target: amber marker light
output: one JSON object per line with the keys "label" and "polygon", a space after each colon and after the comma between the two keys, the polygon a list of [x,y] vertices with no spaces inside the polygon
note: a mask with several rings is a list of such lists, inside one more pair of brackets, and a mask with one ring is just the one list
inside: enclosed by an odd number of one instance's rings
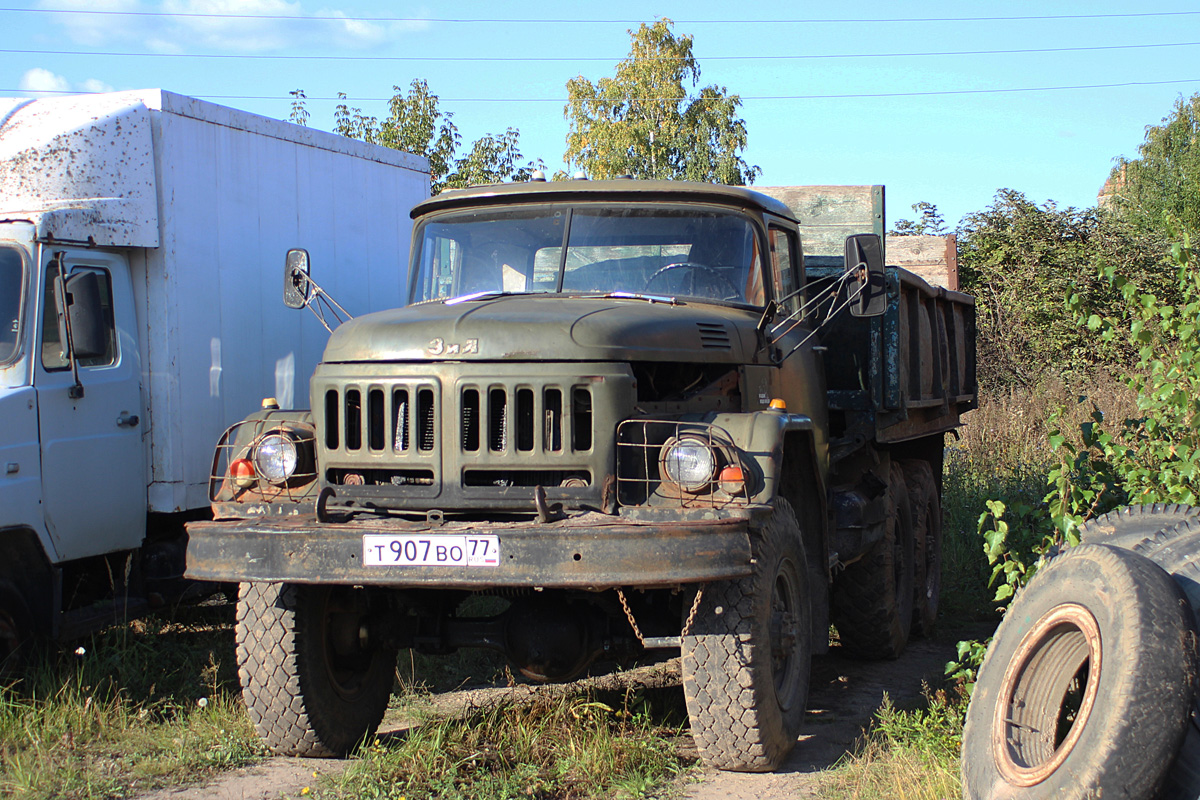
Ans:
{"label": "amber marker light", "polygon": [[229,474],[233,482],[240,488],[244,489],[249,487],[255,483],[256,479],[255,469],[251,461],[244,458],[240,458],[233,461],[229,467]]}
{"label": "amber marker light", "polygon": [[743,470],[740,466],[725,466],[720,472],[719,477],[719,483],[721,490],[730,495],[736,496],[745,492],[745,482]]}
{"label": "amber marker light", "polygon": [[787,408],[786,401],[780,398],[775,398],[770,401],[769,408],[774,410],[785,411]]}

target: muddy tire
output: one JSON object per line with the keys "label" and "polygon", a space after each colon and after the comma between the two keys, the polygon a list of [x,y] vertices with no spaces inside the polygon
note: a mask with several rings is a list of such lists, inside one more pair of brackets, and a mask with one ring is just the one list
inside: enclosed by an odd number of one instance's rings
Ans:
{"label": "muddy tire", "polygon": [[[1172,576],[1187,598],[1196,624],[1200,627],[1200,517],[1191,517],[1173,528],[1154,535],[1165,540],[1156,547],[1146,547],[1144,554]],[[1160,796],[1160,800],[1195,800],[1200,794],[1200,696],[1198,696],[1186,736],[1176,761],[1169,773]]]}
{"label": "muddy tire", "polygon": [[911,506],[903,472],[897,462],[890,467],[887,493],[887,515],[884,538],[860,560],[847,566],[835,580],[832,602],[832,616],[843,647],[853,655],[869,659],[896,659],[906,647],[913,619],[915,571],[915,546]]}
{"label": "muddy tire", "polygon": [[942,514],[936,481],[930,464],[922,460],[906,460],[901,462],[908,491],[912,511],[914,538],[914,600],[912,633],[931,637],[935,629],[940,599],[942,556]]}
{"label": "muddy tire", "polygon": [[1200,509],[1184,504],[1154,504],[1121,507],[1084,523],[1079,530],[1081,543],[1107,544],[1142,551],[1165,541],[1165,537],[1158,536],[1187,519],[1200,516]]}
{"label": "muddy tire", "polygon": [[1009,608],[989,647],[972,695],[963,736],[962,776],[964,795],[978,800],[1103,797],[1150,798],[1161,787],[1188,729],[1196,682],[1196,637],[1184,596],[1169,575],[1144,556],[1109,545],[1080,545],[1045,565]]}
{"label": "muddy tire", "polygon": [[35,650],[33,618],[27,604],[15,586],[7,581],[0,581],[0,684],[8,683],[19,679],[25,674]]}
{"label": "muddy tire", "polygon": [[683,685],[692,733],[704,763],[722,770],[761,772],[776,769],[796,743],[808,694],[811,646],[808,570],[801,534],[795,515],[787,502],[778,499],[769,519],[752,538],[754,574],[745,578],[707,584],[690,633],[682,638],[681,654]]}
{"label": "muddy tire", "polygon": [[261,740],[278,755],[327,757],[344,755],[376,729],[384,713],[394,680],[396,652],[380,647],[364,647],[357,636],[367,609],[365,592],[347,587],[257,583],[241,585],[237,610],[236,633],[238,667],[245,704]]}

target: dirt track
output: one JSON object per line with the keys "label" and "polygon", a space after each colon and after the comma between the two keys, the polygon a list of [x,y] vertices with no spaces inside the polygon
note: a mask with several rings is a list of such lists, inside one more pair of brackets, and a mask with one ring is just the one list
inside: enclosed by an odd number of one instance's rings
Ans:
{"label": "dirt track", "polygon": [[[824,772],[850,750],[886,692],[898,706],[918,700],[923,680],[936,681],[955,650],[952,641],[915,640],[899,661],[865,663],[843,658],[835,650],[829,655],[815,659],[807,715],[798,746],[779,772],[763,775],[724,773],[713,770],[696,770],[681,788],[688,800],[789,800],[816,795]],[[315,774],[333,774],[344,768],[345,760],[273,758],[249,768],[232,771],[205,785],[161,790],[139,796],[137,800],[274,800],[300,797],[304,788],[317,785]],[[483,689],[439,695],[434,699],[438,711],[450,715],[493,702],[519,702],[538,693],[577,691],[577,685]],[[678,685],[677,661],[615,675],[591,679],[586,682],[599,689],[624,688],[632,682],[651,687]],[[409,727],[405,720],[388,715],[380,733],[399,732]]]}

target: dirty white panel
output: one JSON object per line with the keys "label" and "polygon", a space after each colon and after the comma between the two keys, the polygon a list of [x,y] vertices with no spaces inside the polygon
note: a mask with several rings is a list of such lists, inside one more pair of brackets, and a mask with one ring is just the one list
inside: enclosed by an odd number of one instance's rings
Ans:
{"label": "dirty white panel", "polygon": [[0,107],[0,213],[10,218],[51,209],[75,209],[75,212],[42,218],[38,233],[61,239],[87,240],[90,236],[97,244],[153,247],[158,245],[157,202],[150,113],[138,92],[126,92],[96,95],[10,101]]}
{"label": "dirty white panel", "polygon": [[[428,193],[428,174],[410,169],[414,157],[356,143],[345,149],[341,138],[327,134],[311,137],[301,129],[297,137],[340,145],[331,150],[275,135],[297,127],[270,120],[257,124],[218,124],[200,117],[208,104],[192,105],[190,117],[162,113],[159,144],[162,152],[164,241],[171,242],[170,259],[161,264],[178,322],[168,326],[167,368],[175,372],[175,403],[163,411],[174,423],[161,432],[171,437],[156,453],[167,457],[156,465],[155,478],[173,487],[169,494],[185,507],[206,506],[208,473],[216,440],[226,427],[258,409],[264,397],[274,396],[285,403],[289,386],[293,406],[308,407],[308,381],[329,336],[309,312],[289,309],[282,304],[283,264],[287,248],[306,247],[313,256],[313,277],[354,314],[401,305],[403,281],[394,280],[393,269],[404,269],[411,220],[407,211]],[[380,238],[388,251],[401,238],[405,252],[377,256]],[[369,269],[372,257],[399,266],[381,270]],[[208,114],[226,123],[239,122],[225,110]],[[362,147],[380,158],[362,158]],[[256,127],[273,135],[245,130]]]}

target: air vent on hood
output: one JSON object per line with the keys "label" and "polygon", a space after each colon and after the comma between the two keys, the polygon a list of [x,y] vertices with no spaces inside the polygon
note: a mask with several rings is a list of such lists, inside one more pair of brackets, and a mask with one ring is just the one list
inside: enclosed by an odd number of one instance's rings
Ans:
{"label": "air vent on hood", "polygon": [[731,350],[731,342],[729,334],[724,325],[715,323],[702,323],[697,323],[700,336],[701,346],[705,349],[712,349]]}

